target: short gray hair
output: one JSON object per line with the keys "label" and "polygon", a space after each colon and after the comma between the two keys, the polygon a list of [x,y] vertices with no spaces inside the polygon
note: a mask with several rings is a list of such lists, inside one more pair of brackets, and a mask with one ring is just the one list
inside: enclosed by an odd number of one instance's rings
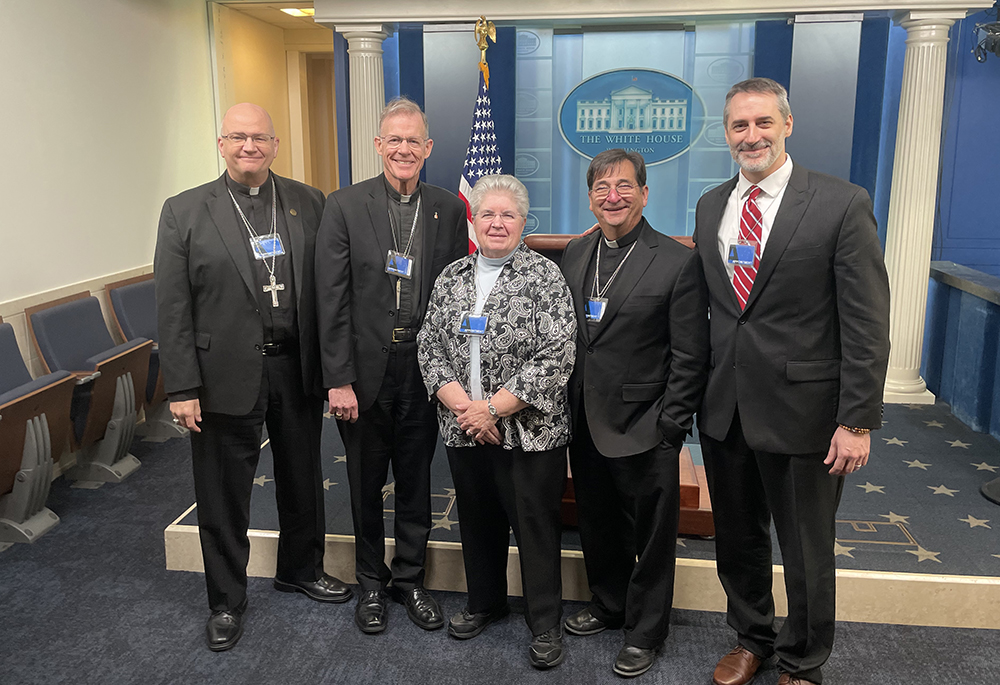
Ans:
{"label": "short gray hair", "polygon": [[514,201],[520,215],[526,217],[529,209],[529,197],[527,189],[518,179],[511,175],[502,174],[484,176],[479,179],[473,188],[469,198],[470,208],[473,215],[477,214],[485,196],[491,193],[504,193],[509,195]]}
{"label": "short gray hair", "polygon": [[385,106],[382,111],[379,118],[379,134],[381,135],[383,124],[387,119],[400,114],[420,116],[425,130],[425,138],[429,136],[429,127],[426,115],[417,103],[405,96],[398,96],[389,101]]}
{"label": "short gray hair", "polygon": [[771,94],[776,98],[778,107],[782,120],[786,120],[791,113],[787,91],[781,84],[769,78],[759,77],[744,80],[733,85],[726,95],[723,117],[724,128],[728,126],[729,110],[731,100],[736,95],[742,93]]}

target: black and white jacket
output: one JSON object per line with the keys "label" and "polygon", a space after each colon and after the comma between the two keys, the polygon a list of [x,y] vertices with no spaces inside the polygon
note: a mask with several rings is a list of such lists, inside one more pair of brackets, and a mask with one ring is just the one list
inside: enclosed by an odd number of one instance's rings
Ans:
{"label": "black and white jacket", "polygon": [[[530,406],[510,416],[498,422],[505,449],[519,447],[526,451],[542,451],[568,444],[571,434],[567,387],[576,355],[576,318],[569,287],[556,264],[531,250],[522,242],[504,267],[484,305],[483,314],[489,316],[486,331],[480,342],[481,375],[484,394],[488,396],[504,388]],[[418,339],[418,362],[429,394],[436,399],[436,392],[450,381],[458,381],[470,396],[470,337],[458,332],[463,313],[471,312],[475,303],[475,265],[477,253],[453,262],[437,277]],[[452,412],[440,403],[438,407],[439,428],[447,447],[469,447],[477,444],[463,432]]]}

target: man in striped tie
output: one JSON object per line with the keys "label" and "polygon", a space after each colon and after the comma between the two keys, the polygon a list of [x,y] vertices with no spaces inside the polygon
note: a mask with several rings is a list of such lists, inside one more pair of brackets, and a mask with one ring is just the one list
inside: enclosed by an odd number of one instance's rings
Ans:
{"label": "man in striped tie", "polygon": [[[728,623],[737,631],[738,645],[719,661],[712,680],[717,685],[742,685],[752,680],[761,664],[775,656],[782,685],[822,683],[821,667],[832,650],[835,622],[835,517],[846,475],[862,468],[869,458],[870,430],[881,427],[882,392],[888,361],[888,282],[869,196],[862,187],[794,165],[783,147],[794,126],[785,88],[770,79],[756,78],[738,83],[728,92],[723,116],[727,143],[741,173],[703,196],[697,205],[695,237],[710,295],[712,366],[698,424],[715,517],[718,574],[728,597]],[[780,548],[788,600],[788,619],[775,631],[770,526],[773,518]]]}

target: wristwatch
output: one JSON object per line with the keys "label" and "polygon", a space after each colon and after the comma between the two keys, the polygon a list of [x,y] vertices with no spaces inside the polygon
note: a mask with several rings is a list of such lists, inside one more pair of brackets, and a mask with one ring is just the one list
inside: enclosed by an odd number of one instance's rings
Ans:
{"label": "wristwatch", "polygon": [[492,396],[487,398],[487,402],[488,410],[491,416],[498,419],[498,412],[496,408],[492,403]]}

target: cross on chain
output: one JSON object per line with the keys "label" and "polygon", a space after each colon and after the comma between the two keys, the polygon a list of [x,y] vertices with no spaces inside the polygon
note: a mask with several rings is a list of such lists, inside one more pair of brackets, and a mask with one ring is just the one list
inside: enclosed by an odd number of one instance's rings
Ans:
{"label": "cross on chain", "polygon": [[273,273],[270,277],[269,285],[262,286],[265,293],[270,293],[272,302],[272,307],[275,308],[279,307],[277,292],[285,290],[285,285],[280,283],[276,283],[276,279]]}

